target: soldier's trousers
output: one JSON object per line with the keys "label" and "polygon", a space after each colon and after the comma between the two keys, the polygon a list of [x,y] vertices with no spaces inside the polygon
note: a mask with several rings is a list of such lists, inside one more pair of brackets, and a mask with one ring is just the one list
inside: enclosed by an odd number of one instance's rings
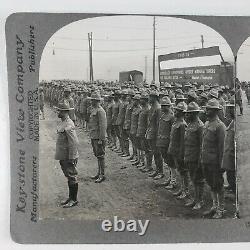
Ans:
{"label": "soldier's trousers", "polygon": [[61,168],[65,176],[68,180],[69,185],[73,185],[77,183],[78,183],[77,177],[78,173],[76,168],[78,159],[76,159],[72,162],[68,160],[60,160],[59,162],[61,166]]}
{"label": "soldier's trousers", "polygon": [[104,140],[102,144],[100,144],[98,142],[99,140],[97,139],[91,139],[91,142],[94,154],[97,158],[104,158],[105,154],[105,143]]}
{"label": "soldier's trousers", "polygon": [[203,166],[204,176],[207,183],[211,189],[211,191],[216,193],[221,192],[221,191],[223,188],[224,181],[223,177],[223,173],[219,166],[215,166],[211,164],[203,164]]}
{"label": "soldier's trousers", "polygon": [[147,139],[147,148],[145,152],[146,152],[147,166],[152,166],[152,159],[154,156],[154,161],[156,166],[156,170],[158,173],[162,173],[163,171],[163,162],[160,151],[158,147],[156,147],[156,139]]}

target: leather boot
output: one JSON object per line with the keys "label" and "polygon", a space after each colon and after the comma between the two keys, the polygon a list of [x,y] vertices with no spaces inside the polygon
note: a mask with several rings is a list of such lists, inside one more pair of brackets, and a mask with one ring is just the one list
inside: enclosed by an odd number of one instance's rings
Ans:
{"label": "leather boot", "polygon": [[99,177],[100,173],[100,164],[98,159],[98,173],[96,175],[89,177],[94,180],[95,180]]}
{"label": "leather boot", "polygon": [[71,190],[69,180],[68,183],[68,199],[66,200],[61,202],[60,205],[62,205],[62,206],[68,203],[70,200],[72,196],[72,192],[71,194],[72,191]]}
{"label": "leather boot", "polygon": [[203,213],[203,216],[212,216],[216,213],[217,209],[217,194],[216,196],[215,192],[211,191],[211,195],[213,203],[212,207],[208,210]]}
{"label": "leather boot", "polygon": [[105,166],[105,162],[104,158],[99,158],[98,161],[99,161],[100,169],[100,174],[98,178],[99,179],[96,179],[95,183],[100,183],[105,180],[104,171]]}

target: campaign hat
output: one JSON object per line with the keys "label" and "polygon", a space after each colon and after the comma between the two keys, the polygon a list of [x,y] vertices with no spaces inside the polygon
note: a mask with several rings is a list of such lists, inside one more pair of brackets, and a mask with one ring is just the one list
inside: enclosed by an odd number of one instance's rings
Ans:
{"label": "campaign hat", "polygon": [[60,102],[56,108],[57,110],[62,111],[67,111],[72,110],[75,108],[70,108],[69,103],[64,101],[65,102]]}
{"label": "campaign hat", "polygon": [[212,99],[210,99],[205,107],[208,109],[212,109],[221,110],[222,109],[220,105],[218,100],[214,98]]}
{"label": "campaign hat", "polygon": [[177,104],[178,105],[174,107],[174,109],[184,112],[187,110],[187,104],[184,102],[180,102]]}
{"label": "campaign hat", "polygon": [[190,102],[187,107],[187,110],[185,112],[187,113],[198,112],[202,112],[204,111],[200,109],[199,105],[195,102]]}
{"label": "campaign hat", "polygon": [[174,103],[171,103],[171,101],[169,97],[165,96],[161,99],[160,104],[162,106],[170,106]]}

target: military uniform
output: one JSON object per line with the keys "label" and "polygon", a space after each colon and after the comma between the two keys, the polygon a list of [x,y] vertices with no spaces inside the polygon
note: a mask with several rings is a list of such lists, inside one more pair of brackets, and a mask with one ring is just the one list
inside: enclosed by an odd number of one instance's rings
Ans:
{"label": "military uniform", "polygon": [[[202,141],[203,129],[204,125],[202,121],[198,118],[198,120],[189,123],[187,127],[185,132],[184,143],[185,150],[184,153],[184,163],[189,172],[190,177],[194,187],[195,196],[194,199],[194,203],[198,204],[197,203],[202,201],[203,199],[204,183],[204,178],[200,160],[201,149]],[[199,210],[200,208],[197,207]]]}
{"label": "military uniform", "polygon": [[[159,121],[159,126],[157,135],[157,139],[156,146],[158,147],[162,157],[165,162],[166,163],[167,163],[169,167],[173,167],[173,161],[172,156],[168,154],[168,149],[170,141],[170,135],[172,127],[173,124],[175,119],[172,111],[170,110],[168,114],[161,112],[161,113]],[[160,172],[164,171],[162,170],[164,169],[160,169]],[[160,164],[160,167],[162,167],[162,164]]]}
{"label": "military uniform", "polygon": [[67,206],[68,202],[74,202],[69,206],[73,206],[77,204],[78,181],[77,178],[78,173],[76,167],[79,155],[78,152],[78,140],[75,129],[75,126],[72,120],[68,117],[63,121],[58,124],[57,131],[56,151],[55,155],[55,159],[60,161],[59,162],[62,170],[65,176],[68,180],[69,194],[69,199],[61,204]]}
{"label": "military uniform", "polygon": [[159,150],[156,146],[157,134],[158,130],[159,120],[161,112],[161,107],[159,103],[157,102],[158,103],[152,105],[149,111],[148,118],[148,125],[146,133],[147,145],[146,155],[147,159],[147,166],[149,169],[152,168],[152,159],[154,155],[155,166],[156,164],[156,169],[155,171],[157,175],[158,173],[158,169],[159,171],[162,167],[161,155]]}
{"label": "military uniform", "polygon": [[[121,101],[119,100],[117,101],[115,101],[112,107],[112,125],[115,132],[115,134],[116,136],[119,140],[121,136],[120,133],[119,127],[117,121],[118,116],[120,107],[121,105]],[[115,137],[115,147],[116,145],[116,139]]]}
{"label": "military uniform", "polygon": [[107,120],[107,132],[108,142],[110,143],[112,142],[112,138],[113,138],[115,134],[113,133],[115,133],[112,126],[112,109],[114,102],[112,101],[108,103],[106,114]]}
{"label": "military uniform", "polygon": [[131,124],[131,117],[133,109],[133,104],[132,102],[128,104],[126,108],[125,117],[123,127],[123,134],[124,146],[124,150],[127,155],[131,154],[129,152],[129,135]]}
{"label": "military uniform", "polygon": [[214,119],[216,120],[210,121],[206,121],[204,129],[202,146],[201,157],[201,162],[203,166],[204,170],[204,174],[207,182],[211,189],[211,190],[216,192],[220,191],[223,186],[223,182],[222,171],[221,167],[224,149],[224,141],[226,128],[223,122],[218,118]]}
{"label": "military uniform", "polygon": [[149,106],[147,105],[144,107],[142,107],[141,111],[139,114],[138,120],[138,124],[136,134],[136,139],[137,143],[136,144],[138,148],[139,149],[145,151],[146,149],[146,136],[145,138],[148,122]]}
{"label": "military uniform", "polygon": [[136,136],[138,125],[139,116],[141,111],[141,107],[139,105],[136,107],[134,107],[131,115],[131,119],[130,134],[130,139],[132,143],[133,147],[133,148],[136,152],[137,149]]}
{"label": "military uniform", "polygon": [[124,141],[123,130],[123,126],[125,119],[126,110],[128,103],[128,102],[124,100],[125,101],[121,101],[119,109],[119,111],[116,124],[117,124],[119,128],[120,140],[121,152],[124,153],[125,153],[124,148]]}

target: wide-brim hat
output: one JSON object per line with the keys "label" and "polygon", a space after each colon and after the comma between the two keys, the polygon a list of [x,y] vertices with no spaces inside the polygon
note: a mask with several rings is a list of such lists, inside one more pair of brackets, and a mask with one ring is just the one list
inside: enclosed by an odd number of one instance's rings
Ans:
{"label": "wide-brim hat", "polygon": [[185,100],[188,99],[184,97],[184,95],[177,94],[175,98],[177,100]]}
{"label": "wide-brim hat", "polygon": [[63,103],[59,103],[57,107],[55,107],[57,110],[62,111],[67,111],[75,109],[70,107],[68,102],[61,102]]}
{"label": "wide-brim hat", "polygon": [[93,92],[90,97],[91,101],[92,100],[102,101],[103,99],[99,93],[95,92]]}
{"label": "wide-brim hat", "polygon": [[157,91],[153,91],[155,90],[149,92],[149,96],[154,96],[159,97],[159,92]]}
{"label": "wide-brim hat", "polygon": [[137,95],[133,96],[133,99],[136,100],[140,100],[141,96],[139,94],[135,94]]}
{"label": "wide-brim hat", "polygon": [[214,99],[210,99],[205,107],[208,109],[212,109],[221,110],[222,108],[219,103],[217,99],[213,98]]}
{"label": "wide-brim hat", "polygon": [[184,112],[187,110],[187,104],[184,102],[180,102],[176,105],[178,106],[174,106],[174,109]]}
{"label": "wide-brim hat", "polygon": [[68,87],[64,89],[64,92],[71,92],[71,88]]}
{"label": "wide-brim hat", "polygon": [[174,104],[175,103],[172,103],[169,97],[165,96],[165,98],[164,96],[160,102],[160,105],[163,106],[170,106]]}
{"label": "wide-brim hat", "polygon": [[205,112],[201,109],[200,109],[199,105],[195,102],[190,102],[187,107],[187,110],[185,111],[186,113],[199,112]]}

